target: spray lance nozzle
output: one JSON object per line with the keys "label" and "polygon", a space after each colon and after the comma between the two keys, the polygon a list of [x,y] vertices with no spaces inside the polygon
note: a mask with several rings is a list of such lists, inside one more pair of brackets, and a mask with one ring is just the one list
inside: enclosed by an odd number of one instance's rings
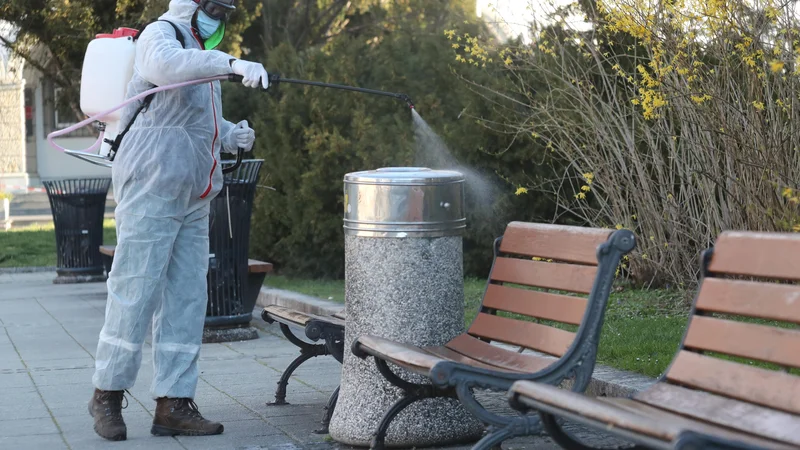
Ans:
{"label": "spray lance nozzle", "polygon": [[406,102],[410,109],[415,109],[415,106],[409,96],[405,94],[398,94],[398,98]]}
{"label": "spray lance nozzle", "polygon": [[[269,74],[269,81],[270,85],[277,85],[280,83],[285,83],[306,85],[352,91],[357,92],[375,95],[394,97],[403,101],[413,110],[415,107],[409,95],[369,89],[342,85],[312,81],[295,79],[283,78],[278,74]],[[243,76],[233,74],[228,77],[231,82],[242,82]]]}

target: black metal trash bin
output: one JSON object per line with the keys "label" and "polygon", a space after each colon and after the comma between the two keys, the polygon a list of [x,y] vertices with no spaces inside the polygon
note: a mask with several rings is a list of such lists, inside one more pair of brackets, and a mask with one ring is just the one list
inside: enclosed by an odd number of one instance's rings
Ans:
{"label": "black metal trash bin", "polygon": [[248,255],[252,207],[259,173],[263,160],[245,160],[237,170],[225,175],[223,190],[210,204],[210,247],[208,279],[208,302],[205,323],[206,329],[230,328],[247,326],[252,318],[252,312],[255,306],[255,297],[248,295]]}
{"label": "black metal trash bin", "polygon": [[50,204],[55,226],[57,259],[57,277],[53,282],[58,284],[105,281],[104,267],[99,248],[103,243],[103,222],[107,196],[111,183],[110,178],[43,181]]}

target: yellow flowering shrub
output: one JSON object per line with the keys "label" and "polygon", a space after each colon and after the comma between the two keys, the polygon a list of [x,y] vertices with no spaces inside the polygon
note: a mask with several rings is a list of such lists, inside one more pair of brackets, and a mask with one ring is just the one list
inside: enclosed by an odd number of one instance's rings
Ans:
{"label": "yellow flowering shrub", "polygon": [[[580,1],[561,9],[533,30],[531,44],[494,42],[488,38],[448,30],[444,37],[452,41],[455,63],[472,65],[516,80],[517,91],[495,93],[510,104],[506,125],[510,133],[526,137],[563,160],[570,171],[555,172],[553,194],[563,215],[590,225],[617,228],[628,227],[640,237],[639,246],[625,266],[640,280],[689,285],[696,279],[696,255],[726,229],[751,229],[800,232],[800,194],[795,187],[800,179],[800,15],[794,14],[794,3],[771,0],[597,0],[595,9]],[[572,26],[576,17],[589,21],[588,30]]]}

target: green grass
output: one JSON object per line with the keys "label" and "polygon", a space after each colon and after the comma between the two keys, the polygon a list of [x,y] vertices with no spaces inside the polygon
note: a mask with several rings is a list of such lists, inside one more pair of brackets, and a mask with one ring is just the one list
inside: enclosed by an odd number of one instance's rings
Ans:
{"label": "green grass", "polygon": [[[0,232],[0,268],[17,267],[33,267],[56,266],[56,246],[54,226],[51,224],[42,226],[34,226],[11,230],[6,232]],[[116,234],[113,220],[104,220],[104,244],[111,245],[116,244]]]}
{"label": "green grass", "polygon": [[288,290],[333,301],[340,303],[344,303],[344,281],[340,280],[317,280],[297,279],[280,276],[268,275],[264,284],[272,288]]}
{"label": "green grass", "polygon": [[[688,310],[684,294],[678,291],[660,290],[638,290],[630,289],[612,293],[609,301],[600,345],[598,363],[655,377],[659,376],[667,367],[677,350],[687,322]],[[327,281],[316,281],[304,279],[293,279],[281,276],[268,276],[265,284],[271,287],[280,288],[344,303],[344,282],[335,280]],[[477,313],[486,283],[484,279],[466,279],[464,287],[465,299],[465,321],[468,326]],[[558,324],[563,328],[574,330],[574,326]]]}

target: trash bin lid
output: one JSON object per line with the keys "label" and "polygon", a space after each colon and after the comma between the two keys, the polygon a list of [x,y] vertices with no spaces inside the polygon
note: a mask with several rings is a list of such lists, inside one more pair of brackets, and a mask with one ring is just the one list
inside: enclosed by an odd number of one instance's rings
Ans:
{"label": "trash bin lid", "polygon": [[434,170],[422,167],[390,167],[380,169],[350,173],[344,176],[344,230],[347,235],[402,238],[413,237],[436,237],[460,235],[466,227],[466,219],[464,211],[464,188],[465,178],[462,173],[450,170]]}
{"label": "trash bin lid", "polygon": [[350,173],[345,175],[344,179],[346,183],[393,185],[428,185],[437,184],[460,183],[464,182],[464,175],[460,172],[449,170],[434,170],[429,168],[419,167],[388,167],[379,169]]}

